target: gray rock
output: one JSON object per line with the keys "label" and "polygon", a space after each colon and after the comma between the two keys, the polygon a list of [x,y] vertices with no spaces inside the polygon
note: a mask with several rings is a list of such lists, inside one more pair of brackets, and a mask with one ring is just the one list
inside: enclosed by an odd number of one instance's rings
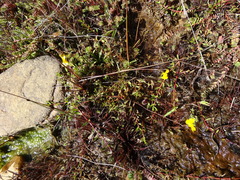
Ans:
{"label": "gray rock", "polygon": [[[4,72],[0,74],[0,90],[7,92],[12,94],[0,92],[0,136],[8,135],[13,134],[21,130],[36,126],[38,124],[40,124],[48,118],[52,112],[51,109],[32,102],[30,101],[34,101],[39,103],[46,104],[50,101],[57,102],[62,98],[61,89],[59,83],[57,79],[57,75],[60,71],[60,66],[57,60],[49,56],[43,56],[32,60],[26,60],[22,62],[16,64],[11,67]],[[15,95],[20,96],[29,99],[29,100],[14,96]]]}

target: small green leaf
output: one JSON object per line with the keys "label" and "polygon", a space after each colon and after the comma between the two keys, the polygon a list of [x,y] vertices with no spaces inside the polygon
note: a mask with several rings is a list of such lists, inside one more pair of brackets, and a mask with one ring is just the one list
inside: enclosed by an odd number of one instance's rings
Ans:
{"label": "small green leaf", "polygon": [[238,67],[236,68],[240,67],[240,62],[236,62],[235,64],[234,62],[234,66]]}
{"label": "small green leaf", "polygon": [[93,11],[100,10],[100,6],[99,5],[95,5],[93,6],[89,6],[89,11]]}
{"label": "small green leaf", "polygon": [[132,180],[134,179],[134,172],[130,171],[129,171],[127,175],[127,178],[125,179]]}
{"label": "small green leaf", "polygon": [[210,103],[205,101],[201,101],[199,102],[201,105],[210,106]]}
{"label": "small green leaf", "polygon": [[172,109],[163,116],[166,117],[177,110],[177,107],[175,107]]}

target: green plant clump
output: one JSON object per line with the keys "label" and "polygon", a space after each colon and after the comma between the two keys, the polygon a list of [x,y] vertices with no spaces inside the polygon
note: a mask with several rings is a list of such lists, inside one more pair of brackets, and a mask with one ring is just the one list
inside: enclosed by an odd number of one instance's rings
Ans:
{"label": "green plant clump", "polygon": [[[167,0],[155,1],[91,0],[79,0],[75,1],[55,0],[33,0],[29,2],[16,0],[10,2],[3,0],[0,4],[1,8],[0,33],[0,49],[1,71],[21,60],[47,54],[56,57],[62,66],[62,72],[60,76],[65,99],[59,103],[63,105],[62,112],[55,121],[51,122],[54,126],[54,134],[58,143],[51,155],[40,157],[23,168],[22,177],[46,179],[134,179],[163,179],[198,178],[203,177],[207,179],[213,177],[222,178],[239,177],[239,110],[239,56],[240,52],[238,26],[239,18],[238,13],[239,5],[237,1],[181,1]],[[4,143],[2,150],[15,148],[6,145],[11,141]]]}

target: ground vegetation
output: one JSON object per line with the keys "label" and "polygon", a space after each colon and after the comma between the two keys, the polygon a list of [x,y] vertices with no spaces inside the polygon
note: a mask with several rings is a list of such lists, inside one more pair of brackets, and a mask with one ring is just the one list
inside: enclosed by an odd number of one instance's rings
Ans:
{"label": "ground vegetation", "polygon": [[239,96],[240,86],[239,9],[240,3],[236,0],[216,0],[212,1],[194,0],[152,0],[148,1],[98,0],[70,1],[60,0],[33,0],[29,1],[19,0],[4,0],[0,2],[1,12],[0,27],[1,39],[0,44],[1,72],[19,61],[47,54],[58,58],[62,66],[62,72],[59,76],[62,80],[65,98],[61,103],[63,107],[62,112],[52,123],[52,131],[57,140],[58,144],[52,152],[25,164],[21,175],[21,179],[168,179],[181,178],[185,179],[200,178],[215,179],[240,177],[239,156],[240,158],[239,125],[240,101]]}

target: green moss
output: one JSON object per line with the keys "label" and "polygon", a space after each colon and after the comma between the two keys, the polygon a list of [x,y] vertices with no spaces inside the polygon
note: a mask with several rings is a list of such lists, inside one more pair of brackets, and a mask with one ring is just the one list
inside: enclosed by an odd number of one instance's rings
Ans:
{"label": "green moss", "polygon": [[35,129],[31,129],[27,131],[21,133],[15,137],[11,138],[12,139],[6,137],[1,139],[0,152],[0,156],[1,160],[0,162],[0,166],[2,166],[7,162],[13,157],[17,155],[30,155],[33,157],[50,152],[54,146],[55,143],[54,138],[51,133],[51,132],[50,128],[37,128]]}

